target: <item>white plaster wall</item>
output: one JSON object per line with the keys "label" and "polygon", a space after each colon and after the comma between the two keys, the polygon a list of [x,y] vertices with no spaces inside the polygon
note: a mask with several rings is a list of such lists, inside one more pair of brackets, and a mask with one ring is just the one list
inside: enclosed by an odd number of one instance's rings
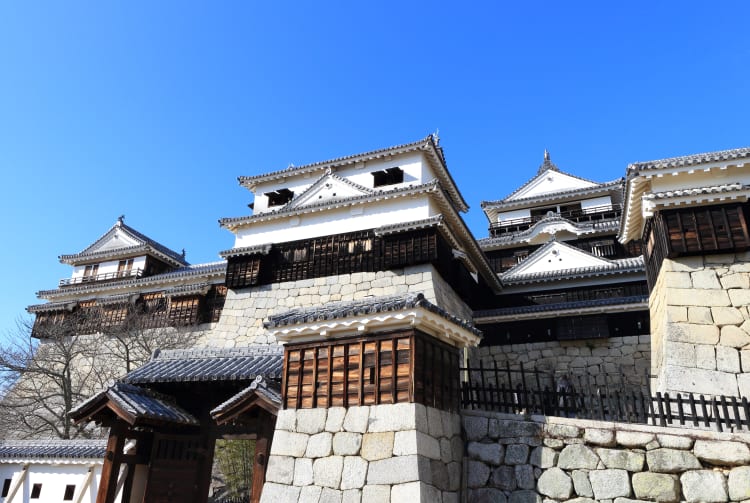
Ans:
{"label": "white plaster wall", "polygon": [[530,209],[522,209],[518,210],[510,211],[506,212],[502,212],[498,214],[498,221],[501,222],[505,221],[531,217]]}
{"label": "white plaster wall", "polygon": [[[421,153],[412,153],[407,155],[388,157],[390,158],[357,163],[334,169],[333,171],[336,175],[368,188],[373,188],[374,180],[372,172],[399,166],[404,172],[404,182],[400,184],[390,185],[383,187],[384,191],[400,187],[425,183],[436,177]],[[282,180],[271,181],[257,185],[254,191],[255,199],[253,214],[257,214],[269,211],[268,200],[264,193],[286,188],[294,192],[295,197],[300,195],[323,175],[323,171],[316,172],[290,176]],[[277,206],[270,209],[278,209]]]}
{"label": "white plaster wall", "polygon": [[651,178],[651,188],[650,192],[662,192],[671,190],[718,185],[726,183],[737,182],[741,182],[744,184],[750,184],[750,170],[745,167],[729,167],[724,169],[712,169],[708,171],[697,169],[691,172],[680,173],[675,175],[659,176]]}
{"label": "white plaster wall", "polygon": [[[86,478],[90,465],[84,464],[31,464],[23,484],[12,500],[3,499],[4,503],[39,502],[62,502],[66,485],[76,484],[76,492],[74,497],[77,497],[79,491]],[[22,464],[18,463],[0,464],[0,484],[7,478],[12,478],[11,489],[21,475]],[[88,503],[95,503],[98,484],[101,474],[101,465],[96,465],[95,474],[88,487],[85,496],[82,501]],[[39,499],[30,500],[31,489],[35,483],[41,483],[42,487]],[[119,501],[119,496],[115,501]]]}
{"label": "white plaster wall", "polygon": [[439,210],[427,195],[416,197],[400,198],[362,206],[349,207],[313,213],[266,222],[255,222],[237,231],[235,247],[243,247],[305,239],[315,237],[375,228],[385,225],[424,219],[439,214]]}
{"label": "white plaster wall", "polygon": [[580,201],[581,207],[583,211],[586,211],[587,209],[600,207],[605,206],[611,206],[611,196],[604,196],[595,198],[587,199]]}
{"label": "white plaster wall", "polygon": [[[120,259],[117,260],[100,262],[97,274],[98,275],[109,273],[113,274],[117,272]],[[134,261],[132,268],[133,270],[138,269],[145,269],[146,256],[145,256],[133,257]],[[85,265],[78,265],[80,266],[75,266],[71,278],[79,278],[84,276]]]}

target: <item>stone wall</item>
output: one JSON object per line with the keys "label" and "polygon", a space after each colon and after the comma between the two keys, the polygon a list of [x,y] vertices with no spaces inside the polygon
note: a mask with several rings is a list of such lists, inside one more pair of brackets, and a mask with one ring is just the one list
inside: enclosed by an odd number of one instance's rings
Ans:
{"label": "stone wall", "polygon": [[488,346],[470,349],[470,358],[472,366],[477,366],[480,360],[485,368],[491,368],[495,360],[502,369],[509,363],[512,368],[517,368],[519,363],[523,363],[524,369],[545,371],[558,376],[566,374],[571,375],[589,374],[596,380],[597,384],[604,385],[605,374],[609,375],[609,380],[635,386],[643,386],[647,384],[650,361],[650,335],[571,341],[555,341],[497,346]]}
{"label": "stone wall", "polygon": [[652,341],[652,373],[655,377],[654,390],[664,392],[691,392],[709,395],[750,396],[750,261],[750,253],[740,253],[669,259],[665,259],[650,297]]}
{"label": "stone wall", "polygon": [[395,404],[344,408],[285,410],[280,411],[275,428],[261,501],[265,503],[300,502],[382,503],[389,502],[457,503],[460,488],[463,447],[459,415],[416,404]]}
{"label": "stone wall", "polygon": [[310,307],[334,302],[355,300],[370,296],[399,295],[409,293],[422,293],[427,300],[465,319],[471,319],[471,311],[443,280],[433,266],[426,264],[400,269],[367,273],[354,273],[289,282],[284,282],[238,290],[229,290],[220,320],[203,341],[201,345],[230,348],[253,344],[271,344],[277,342],[263,329],[263,322],[273,313],[299,307]]}
{"label": "stone wall", "polygon": [[514,503],[564,501],[583,503],[597,501],[617,503],[632,503],[636,501],[689,502],[750,501],[750,434],[737,434],[538,416],[527,419],[507,414],[464,411],[463,423],[467,438],[467,474],[468,502]]}

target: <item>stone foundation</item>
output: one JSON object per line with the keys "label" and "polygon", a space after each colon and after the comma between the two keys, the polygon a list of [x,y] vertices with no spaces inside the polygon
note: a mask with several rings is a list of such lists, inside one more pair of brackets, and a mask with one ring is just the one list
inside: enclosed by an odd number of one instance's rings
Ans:
{"label": "stone foundation", "polygon": [[647,384],[650,361],[650,335],[570,341],[555,341],[497,346],[488,346],[470,349],[470,358],[472,366],[477,366],[480,360],[485,368],[492,368],[493,362],[497,362],[499,368],[504,369],[508,362],[512,368],[518,368],[518,363],[523,363],[525,370],[540,370],[556,375],[574,375],[589,374],[600,385],[605,385],[605,373],[609,380],[635,386],[643,386]]}
{"label": "stone foundation", "polygon": [[265,503],[300,502],[402,502],[448,503],[459,501],[463,448],[460,415],[417,404],[395,404],[344,408],[285,410],[279,411],[261,501]]}
{"label": "stone foundation", "polygon": [[526,420],[513,415],[472,411],[464,411],[463,422],[467,437],[468,464],[467,473],[468,501],[504,503],[567,501],[582,503],[598,501],[620,503],[639,501],[677,502],[721,502],[750,500],[750,434],[735,434],[606,422],[536,416]]}
{"label": "stone foundation", "polygon": [[683,257],[673,260],[665,259],[650,297],[652,340],[652,371],[655,391],[670,392],[690,392],[708,395],[750,396],[750,261],[750,253],[711,255],[703,257]]}

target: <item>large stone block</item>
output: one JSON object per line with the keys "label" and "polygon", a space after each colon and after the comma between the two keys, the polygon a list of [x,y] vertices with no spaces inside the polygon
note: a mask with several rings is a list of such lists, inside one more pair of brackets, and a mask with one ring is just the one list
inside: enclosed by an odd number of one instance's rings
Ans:
{"label": "large stone block", "polygon": [[528,490],[519,490],[511,493],[508,499],[508,503],[542,503],[542,498],[536,491]]}
{"label": "large stone block", "polygon": [[367,433],[362,436],[361,452],[361,456],[368,461],[372,461],[389,458],[393,455],[394,439],[394,432],[380,432],[378,433]]}
{"label": "large stone block", "polygon": [[733,501],[741,501],[750,499],[750,466],[744,466],[740,467],[734,468],[729,472],[728,479],[728,486],[729,498]]}
{"label": "large stone block", "polygon": [[734,466],[750,464],[750,449],[747,444],[739,442],[725,441],[696,440],[692,451],[699,460],[715,465],[727,465]]}
{"label": "large stone block", "polygon": [[688,322],[696,324],[712,324],[713,322],[711,311],[711,308],[700,306],[694,306],[688,308]]}
{"label": "large stone block", "polygon": [[421,482],[411,482],[402,484],[394,485],[391,490],[391,502],[409,502],[416,503],[441,502],[441,492],[434,487],[428,484]]}
{"label": "large stone block", "polygon": [[730,373],[740,373],[740,363],[739,352],[734,348],[721,345],[716,347],[717,370],[720,371]]}
{"label": "large stone block", "polygon": [[608,447],[616,444],[614,431],[609,429],[589,428],[585,428],[583,437],[586,444],[595,445]]}
{"label": "large stone block", "polygon": [[600,459],[592,449],[582,444],[572,444],[565,447],[558,457],[557,467],[565,470],[584,469],[596,469],[600,461]]}
{"label": "large stone block", "polygon": [[367,484],[362,490],[362,502],[373,503],[390,503],[391,485],[377,485]]}
{"label": "large stone block", "polygon": [[323,488],[316,486],[311,485],[302,487],[299,492],[299,499],[298,503],[320,503],[320,498]]}
{"label": "large stone block", "polygon": [[351,489],[343,491],[342,503],[361,503],[362,499],[362,491],[359,489]]}
{"label": "large stone block", "polygon": [[277,430],[282,430],[287,431],[294,432],[296,427],[297,409],[282,409],[278,411],[278,413],[275,428]]}
{"label": "large stone block", "polygon": [[503,447],[499,444],[494,443],[490,444],[474,442],[470,442],[468,445],[468,455],[471,459],[475,459],[493,465],[498,466],[502,463],[504,451]]}
{"label": "large stone block", "polygon": [[719,327],[712,325],[681,323],[675,323],[667,325],[667,340],[670,341],[694,344],[718,344],[720,336],[720,331]]}
{"label": "large stone block", "polygon": [[435,438],[439,438],[444,436],[443,428],[442,413],[440,410],[432,407],[426,407],[428,431],[426,433]]}
{"label": "large stone block", "polygon": [[481,488],[477,489],[469,490],[469,501],[472,503],[506,503],[507,500],[505,495],[501,490],[493,488]]}
{"label": "large stone block", "polygon": [[657,434],[657,439],[661,447],[667,448],[680,449],[692,449],[694,441],[692,437],[676,435],[661,434]]}
{"label": "large stone block", "polygon": [[695,471],[687,471],[680,476],[680,480],[684,497],[688,503],[722,503],[728,501],[728,495],[727,484],[723,474],[719,472],[708,470],[697,470]]}
{"label": "large stone block", "polygon": [[271,455],[268,460],[268,464],[266,472],[266,480],[275,483],[291,485],[293,481],[295,462],[294,458],[285,456],[277,456]]}
{"label": "large stone block", "polygon": [[692,281],[692,285],[694,289],[722,289],[717,276],[715,270],[711,269],[705,269],[703,270],[690,273]]}
{"label": "large stone block", "polygon": [[463,417],[464,428],[466,432],[467,440],[472,441],[476,441],[484,439],[488,434],[488,426],[489,422],[488,418],[479,416],[467,416],[469,415]]}
{"label": "large stone block", "polygon": [[593,497],[594,494],[588,476],[589,471],[579,470],[575,470],[571,472],[571,476],[573,483],[575,494],[586,497]]}
{"label": "large stone block", "polygon": [[600,448],[594,450],[606,467],[612,469],[623,469],[632,472],[638,472],[642,470],[646,456],[642,453],[623,450]]}
{"label": "large stone block", "polygon": [[339,432],[343,430],[343,424],[347,411],[347,409],[343,407],[332,407],[328,409],[328,414],[326,420],[325,427],[325,431],[334,433]]}
{"label": "large stone block", "polygon": [[313,483],[313,463],[312,459],[304,458],[299,458],[295,460],[294,467],[294,474],[293,485],[298,486],[306,486]]}
{"label": "large stone block", "polygon": [[430,481],[430,472],[429,461],[416,455],[409,455],[405,456],[398,456],[370,462],[369,465],[367,479],[367,484],[398,484],[415,481]]}
{"label": "large stone block", "polygon": [[725,346],[733,348],[742,348],[750,344],[750,335],[742,328],[732,325],[728,325],[721,328],[720,342],[721,346]]}
{"label": "large stone block", "polygon": [[329,456],[332,452],[332,434],[328,432],[323,432],[310,436],[305,453],[305,457],[310,458],[320,458]]}
{"label": "large stone block", "polygon": [[534,470],[532,466],[527,464],[528,465],[515,465],[515,473],[516,481],[518,488],[523,489],[534,489],[535,483]]}
{"label": "large stone block", "polygon": [[300,487],[266,482],[264,485],[261,497],[261,503],[300,503]]}
{"label": "large stone block", "polygon": [[696,364],[697,368],[709,370],[716,370],[716,346],[699,344],[695,346],[696,358]]}
{"label": "large stone block", "polygon": [[288,432],[289,431],[277,430],[274,433],[270,454],[273,455],[297,457],[303,457],[305,453],[309,436],[305,434]]}
{"label": "large stone block", "polygon": [[342,491],[326,487],[322,489],[318,503],[342,503],[343,494]]}
{"label": "large stone block", "polygon": [[343,469],[341,479],[341,489],[360,489],[364,486],[368,467],[368,462],[358,456],[344,456]]}
{"label": "large stone block", "polygon": [[507,491],[513,490],[517,487],[514,468],[510,466],[500,466],[492,472],[491,479],[491,485]]}
{"label": "large stone block", "polygon": [[470,460],[468,462],[468,478],[467,483],[469,488],[476,488],[485,487],[490,476],[491,472],[490,467],[480,461]]}
{"label": "large stone block", "polygon": [[492,418],[489,422],[489,427],[488,434],[492,439],[503,438],[533,437],[540,434],[542,430],[542,425],[528,421],[523,421],[496,419]]}
{"label": "large stone block", "polygon": [[711,310],[711,314],[714,322],[717,326],[722,327],[726,325],[740,325],[745,320],[739,308],[731,307],[713,307]]}
{"label": "large stone block", "polygon": [[331,456],[329,457],[316,459],[313,464],[313,472],[314,484],[318,486],[338,489],[340,485],[342,475],[344,458],[341,456]]}
{"label": "large stone block", "polygon": [[[750,373],[744,373],[737,376],[737,380],[739,393],[740,396],[746,397],[750,396]],[[750,372],[749,370],[744,372]]]}
{"label": "large stone block", "polygon": [[430,460],[430,468],[432,484],[440,490],[449,490],[450,486],[449,473],[446,464],[439,460]]}
{"label": "large stone block", "polygon": [[296,429],[297,433],[315,434],[322,432],[324,430],[327,416],[327,409],[319,408],[314,409],[303,409],[297,410],[297,420]]}
{"label": "large stone block", "polygon": [[368,430],[370,432],[416,430],[424,432],[428,431],[426,410],[423,405],[412,403],[402,403],[398,404],[394,404],[371,406],[370,411]]}
{"label": "large stone block", "polygon": [[699,292],[693,289],[673,288],[669,288],[666,293],[668,305],[681,306],[723,306],[736,305],[731,302],[727,291],[719,289],[703,290]]}
{"label": "large stone block", "polygon": [[555,466],[559,455],[557,451],[551,448],[543,446],[538,446],[531,452],[530,459],[530,463],[534,466],[544,469]]}
{"label": "large stone block", "polygon": [[668,350],[665,355],[665,363],[668,365],[673,365],[692,368],[696,367],[696,356],[695,345],[690,343],[676,342],[670,342],[668,345]]}
{"label": "large stone block", "polygon": [[335,434],[334,433],[332,445],[334,454],[346,456],[358,454],[362,443],[362,434],[351,432],[339,432]]}
{"label": "large stone block", "polygon": [[594,494],[595,500],[612,499],[618,497],[628,497],[632,494],[628,472],[626,470],[614,469],[606,469],[604,470],[596,470],[589,472],[589,478]]}
{"label": "large stone block", "polygon": [[368,422],[370,411],[370,406],[357,406],[355,407],[351,407],[347,410],[343,425],[344,430],[352,432],[365,433],[368,427]]}
{"label": "large stone block", "polygon": [[632,486],[636,497],[640,499],[651,500],[671,503],[678,502],[680,498],[680,484],[676,475],[663,474],[657,473],[643,472],[633,474],[632,479]]}
{"label": "large stone block", "polygon": [[674,449],[660,448],[646,452],[646,458],[648,467],[650,472],[665,473],[680,473],[689,470],[701,469],[701,465],[698,459],[690,452]]}
{"label": "large stone block", "polygon": [[750,305],[750,290],[742,289],[733,289],[728,291],[728,295],[732,306],[745,306]]}
{"label": "large stone block", "polygon": [[737,380],[734,374],[700,369],[691,369],[680,367],[669,367],[663,370],[662,378],[666,390],[670,392],[677,391],[708,395],[716,395],[737,396]]}
{"label": "large stone block", "polygon": [[573,490],[573,484],[571,479],[564,471],[556,467],[554,467],[544,471],[537,481],[537,489],[540,493],[553,499],[562,500],[568,499],[571,495]]}
{"label": "large stone block", "polygon": [[505,453],[505,458],[504,463],[510,465],[515,465],[526,464],[528,460],[529,454],[529,446],[524,444],[511,444],[506,446]]}

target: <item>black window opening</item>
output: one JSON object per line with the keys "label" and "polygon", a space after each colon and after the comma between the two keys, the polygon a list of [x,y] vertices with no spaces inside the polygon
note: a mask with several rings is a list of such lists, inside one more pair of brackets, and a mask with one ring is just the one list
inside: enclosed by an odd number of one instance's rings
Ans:
{"label": "black window opening", "polygon": [[278,190],[270,192],[263,194],[268,197],[268,206],[271,207],[283,205],[289,202],[294,197],[294,192],[286,188],[283,188]]}
{"label": "black window opening", "polygon": [[371,173],[374,178],[374,187],[378,187],[403,183],[404,177],[404,171],[398,167],[393,167],[385,170],[377,171]]}
{"label": "black window opening", "polygon": [[38,484],[33,484],[31,492],[30,499],[38,499],[40,496],[42,485],[41,483],[36,483]]}
{"label": "black window opening", "polygon": [[8,495],[11,484],[12,479],[5,479],[3,485],[1,497],[5,498]]}
{"label": "black window opening", "polygon": [[73,500],[73,499],[75,492],[75,485],[66,485],[63,499],[64,501],[68,501]]}

